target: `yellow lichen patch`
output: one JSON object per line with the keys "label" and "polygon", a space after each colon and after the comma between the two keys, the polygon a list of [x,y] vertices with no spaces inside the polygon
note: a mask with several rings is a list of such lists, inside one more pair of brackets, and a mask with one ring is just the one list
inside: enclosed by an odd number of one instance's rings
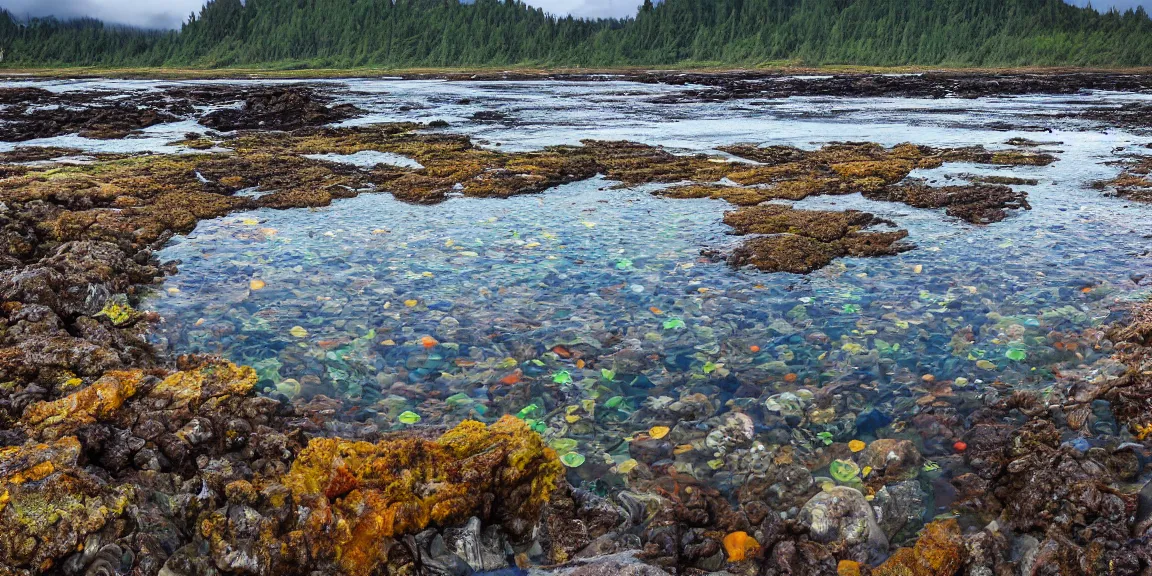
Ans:
{"label": "yellow lichen patch", "polygon": [[185,407],[194,408],[207,399],[233,395],[245,395],[254,387],[258,380],[255,370],[247,366],[239,367],[229,362],[211,362],[196,369],[173,373],[158,384],[149,393],[149,398],[163,398],[169,400],[168,409]]}
{"label": "yellow lichen patch", "polygon": [[6,545],[0,545],[0,566],[15,570],[19,573],[36,572],[61,560],[82,545],[87,536],[102,529],[108,521],[122,514],[129,504],[132,492],[126,487],[110,487],[77,466],[82,447],[75,437],[67,437],[48,443],[30,442],[22,446],[0,449],[0,538]]}
{"label": "yellow lichen patch", "polygon": [[8,484],[22,484],[41,480],[50,474],[55,471],[55,465],[50,461],[44,461],[25,470],[16,473],[8,478]]}
{"label": "yellow lichen patch", "polygon": [[109,372],[88,387],[58,400],[32,404],[25,410],[21,422],[29,430],[30,434],[48,439],[56,438],[69,433],[84,425],[111,418],[127,399],[134,395],[143,376],[142,372],[138,371],[117,371]]}
{"label": "yellow lichen patch", "polygon": [[745,560],[748,555],[760,547],[759,543],[752,537],[745,532],[741,531],[738,531],[727,534],[724,538],[722,542],[730,562],[739,562]]}
{"label": "yellow lichen patch", "polygon": [[119,326],[125,325],[137,317],[138,314],[127,302],[120,299],[109,299],[105,304],[101,311],[96,315],[107,317],[114,325]]}
{"label": "yellow lichen patch", "polygon": [[408,437],[374,443],[329,439],[315,439],[303,450],[281,482],[291,490],[296,505],[310,510],[303,532],[312,557],[333,559],[345,574],[368,575],[383,561],[388,538],[418,532],[431,524],[450,525],[464,521],[472,515],[485,515],[484,502],[495,503],[490,513],[499,518],[522,518],[534,523],[563,470],[555,453],[521,420],[507,416],[490,426],[467,420],[434,441]]}
{"label": "yellow lichen patch", "polygon": [[956,573],[964,563],[966,552],[959,525],[954,519],[931,522],[925,527],[913,548],[900,548],[886,561],[871,572],[876,576],[931,576]]}

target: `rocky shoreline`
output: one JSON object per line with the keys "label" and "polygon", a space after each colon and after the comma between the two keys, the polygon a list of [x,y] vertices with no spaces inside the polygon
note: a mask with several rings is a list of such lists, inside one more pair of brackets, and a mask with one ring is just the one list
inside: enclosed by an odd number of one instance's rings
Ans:
{"label": "rocky shoreline", "polygon": [[[810,272],[843,255],[879,256],[909,249],[905,232],[868,213],[794,209],[771,201],[850,193],[942,211],[967,223],[994,225],[1015,210],[1028,209],[1027,195],[995,182],[939,187],[906,180],[911,171],[950,162],[1043,166],[1057,159],[1024,145],[1000,151],[847,143],[812,150],[735,146],[722,150],[733,158],[675,155],[660,148],[625,142],[593,142],[526,153],[504,153],[476,147],[469,139],[410,124],[335,129],[319,127],[357,113],[293,88],[228,94],[162,92],[136,116],[115,110],[22,112],[10,139],[87,130],[92,137],[118,138],[166,114],[188,115],[192,101],[243,102],[237,109],[199,119],[204,125],[250,130],[187,139],[188,149],[228,151],[209,154],[94,155],[74,163],[75,150],[23,148],[0,157],[0,493],[0,574],[520,574],[526,570],[585,576],[619,574],[1139,574],[1152,568],[1152,487],[1132,486],[1152,463],[1150,308],[1133,309],[1130,322],[1111,331],[1047,334],[1053,349],[1072,358],[1082,346],[1115,353],[1105,365],[1061,376],[1047,395],[989,387],[977,393],[927,375],[891,415],[862,411],[862,392],[784,379],[786,391],[754,404],[760,390],[747,390],[725,406],[704,383],[644,409],[673,415],[682,424],[631,438],[631,484],[604,495],[570,487],[559,457],[522,418],[392,433],[336,398],[293,399],[258,394],[256,372],[213,357],[161,358],[145,341],[153,317],[134,308],[142,292],[174,269],[152,254],[173,235],[190,232],[199,221],[246,209],[314,207],[381,188],[408,202],[437,203],[453,195],[496,198],[531,193],[599,174],[626,185],[661,184],[658,194],[675,198],[721,198],[736,206],[724,222],[749,240],[724,258],[768,271]],[[836,413],[858,413],[855,428],[886,431],[871,443],[827,442],[819,450],[797,450],[779,431],[804,422],[827,421]],[[306,157],[315,154],[349,154],[366,150],[402,154],[422,168],[360,168]],[[730,472],[718,485],[702,483],[685,469],[718,461]],[[0,92],[0,100],[18,107],[44,104],[42,92]],[[924,524],[928,485],[935,499],[959,513]],[[1146,89],[1138,80],[1084,77],[1090,85]],[[1111,425],[1109,435],[1068,440],[1069,431],[1089,431]],[[780,424],[767,432],[754,421]]]}

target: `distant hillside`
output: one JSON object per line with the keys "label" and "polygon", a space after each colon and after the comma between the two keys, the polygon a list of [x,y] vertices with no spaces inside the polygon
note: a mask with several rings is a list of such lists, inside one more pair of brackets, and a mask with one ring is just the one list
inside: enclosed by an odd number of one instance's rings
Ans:
{"label": "distant hillside", "polygon": [[1152,66],[1152,21],[1143,10],[1103,14],[1056,0],[667,0],[655,6],[647,0],[635,19],[591,21],[554,17],[515,0],[479,0],[470,4],[448,0],[214,0],[176,32],[156,32],[109,26],[93,20],[61,21],[46,18],[23,23],[0,11],[1,66],[62,66],[71,65],[207,67],[252,66],[301,67],[449,67],[525,65],[603,67],[633,65],[713,64],[745,66],[784,61],[820,64],[986,66]]}

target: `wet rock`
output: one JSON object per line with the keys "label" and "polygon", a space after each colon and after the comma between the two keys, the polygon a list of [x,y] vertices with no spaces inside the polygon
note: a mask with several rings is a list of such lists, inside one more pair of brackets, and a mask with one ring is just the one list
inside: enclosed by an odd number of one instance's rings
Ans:
{"label": "wet rock", "polygon": [[818,493],[809,500],[800,511],[797,519],[799,524],[808,529],[813,540],[824,543],[841,542],[846,546],[852,558],[860,562],[867,562],[882,557],[888,550],[888,540],[876,521],[873,510],[862,493],[852,488],[844,486],[836,486],[829,490]]}
{"label": "wet rock", "polygon": [[241,109],[224,109],[211,112],[200,119],[200,124],[221,131],[230,131],[242,129],[294,130],[304,127],[324,125],[356,116],[362,111],[351,105],[326,106],[318,95],[309,89],[301,87],[288,87],[264,90],[247,96]]}
{"label": "wet rock", "polygon": [[860,453],[858,460],[860,467],[871,466],[874,472],[868,478],[869,484],[878,482],[883,483],[897,482],[914,478],[919,475],[922,462],[922,457],[912,442],[908,440],[886,439],[879,439],[868,444],[864,451]]}
{"label": "wet rock", "polygon": [[923,524],[926,507],[927,494],[923,491],[918,480],[909,480],[884,486],[876,494],[872,504],[877,513],[878,524],[891,542],[900,542],[915,534]]}
{"label": "wet rock", "polygon": [[649,520],[667,505],[666,501],[658,495],[653,494],[639,493],[626,490],[617,493],[616,498],[627,515],[627,521],[632,525],[642,524]]}
{"label": "wet rock", "polygon": [[673,445],[669,440],[646,437],[644,438],[638,438],[629,444],[629,455],[638,461],[650,465],[658,461],[670,458],[673,454]]}
{"label": "wet rock", "polygon": [[654,99],[659,103],[705,102],[755,98],[772,99],[796,96],[813,96],[942,98],[948,96],[975,98],[996,95],[1035,94],[1073,94],[1083,89],[1146,90],[1152,82],[1147,77],[1121,76],[1105,73],[1078,72],[1047,75],[1019,74],[975,74],[963,71],[948,71],[902,76],[863,74],[838,74],[817,78],[782,76],[778,73],[758,71],[739,71],[719,74],[693,74],[650,72],[637,77],[638,81],[692,86],[685,90]]}
{"label": "wet rock", "polygon": [[144,375],[139,371],[110,372],[83,390],[56,401],[33,404],[25,410],[22,419],[30,436],[51,440],[74,433],[79,427],[116,416],[117,412],[124,403],[135,394]]}
{"label": "wet rock", "polygon": [[812,474],[806,467],[794,463],[774,466],[764,473],[750,475],[738,491],[738,500],[745,505],[755,502],[766,502],[771,509],[778,510],[803,505],[807,496],[813,488],[814,482]]}
{"label": "wet rock", "polygon": [[831,242],[842,239],[865,228],[879,224],[895,226],[893,222],[879,218],[869,213],[852,210],[842,212],[813,210],[799,210],[783,204],[761,204],[757,206],[745,208],[724,214],[724,223],[732,227],[736,234],[776,234],[789,233],[803,236],[824,242]]}
{"label": "wet rock", "polygon": [[754,421],[745,413],[731,412],[722,416],[720,424],[707,434],[705,441],[705,445],[714,450],[722,452],[728,452],[740,447],[744,447],[750,444],[754,436]]}
{"label": "wet rock", "polygon": [[1090,108],[1080,113],[1078,117],[1102,123],[1109,126],[1117,126],[1129,128],[1145,128],[1152,127],[1152,106],[1142,103],[1132,102],[1134,103],[1124,103],[1117,107]]}
{"label": "wet rock", "polygon": [[655,513],[659,506],[658,501],[643,501],[629,498],[627,493],[621,493],[623,501],[630,505],[630,510],[616,505],[610,501],[584,490],[574,489],[563,483],[554,494],[542,514],[542,538],[552,563],[561,563],[573,559],[580,553],[589,554],[589,547],[596,545],[601,548],[608,546],[601,539],[618,528],[626,529],[625,523],[629,520],[638,523]]}
{"label": "wet rock", "polygon": [[1032,209],[1026,200],[1027,194],[1023,192],[1018,192],[1007,186],[997,185],[976,184],[968,186],[955,186],[933,187],[920,183],[909,183],[896,186],[890,186],[874,191],[866,191],[862,194],[869,199],[900,202],[919,208],[944,208],[947,215],[975,224],[985,224],[1002,221],[1009,216],[1008,210],[1023,209]]}
{"label": "wet rock", "polygon": [[828,547],[811,541],[797,541],[787,540],[780,543],[774,547],[765,562],[768,573],[783,574],[810,574],[829,575],[836,574],[839,562]]}
{"label": "wet rock", "polygon": [[911,250],[912,246],[899,242],[907,236],[907,231],[894,232],[879,232],[858,234],[844,242],[828,243],[802,236],[787,234],[755,238],[747,241],[733,251],[728,258],[728,263],[734,267],[751,266],[766,272],[785,272],[804,274],[824,267],[838,257],[853,256],[863,257],[869,256],[892,255]]}
{"label": "wet rock", "polygon": [[179,119],[174,115],[130,102],[119,102],[108,104],[94,104],[88,102],[80,108],[14,106],[6,108],[0,115],[6,121],[0,129],[0,141],[18,142],[42,138],[49,138],[67,134],[78,134],[86,138],[109,139],[121,138],[134,131]]}
{"label": "wet rock", "polygon": [[472,114],[470,118],[476,122],[505,122],[510,118],[505,114],[501,112],[493,110],[487,110],[485,111],[479,111]]}
{"label": "wet rock", "polygon": [[446,529],[444,540],[448,550],[461,558],[473,569],[477,571],[487,571],[496,570],[506,567],[508,563],[504,551],[504,543],[497,527],[493,526],[493,530],[482,530],[480,519],[472,516],[462,527]]}
{"label": "wet rock", "polygon": [[1138,503],[1134,526],[1134,533],[1137,537],[1146,535],[1152,528],[1152,480],[1144,484],[1138,495]]}
{"label": "wet rock", "polygon": [[626,510],[607,499],[586,490],[575,489],[572,495],[577,506],[576,514],[584,523],[591,538],[598,538],[612,531],[622,527],[623,523],[629,518],[629,514]]}

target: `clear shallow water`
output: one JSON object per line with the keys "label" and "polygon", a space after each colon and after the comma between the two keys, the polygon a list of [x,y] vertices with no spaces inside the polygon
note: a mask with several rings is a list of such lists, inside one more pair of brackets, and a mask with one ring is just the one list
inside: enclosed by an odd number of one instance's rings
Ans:
{"label": "clear shallow water", "polygon": [[[403,205],[384,192],[342,201],[324,209],[250,212],[201,223],[193,234],[173,240],[159,257],[183,261],[175,274],[145,303],[167,321],[155,339],[173,353],[215,353],[258,367],[264,387],[290,396],[341,395],[385,428],[402,428],[400,413],[411,410],[430,424],[519,413],[544,421],[549,438],[573,438],[580,453],[618,463],[629,458],[619,441],[653,425],[675,426],[679,418],[657,408],[690,393],[704,393],[723,411],[735,405],[756,416],[783,393],[839,385],[854,398],[791,433],[802,444],[827,431],[840,441],[852,438],[855,414],[870,408],[898,416],[923,395],[925,374],[973,396],[994,386],[1045,389],[1057,376],[1105,356],[1091,330],[1112,319],[1116,303],[1148,292],[1133,279],[1152,272],[1149,208],[1101,196],[1089,183],[1116,175],[1116,148],[1135,150],[1147,138],[1081,123],[1025,117],[1140,98],[1121,94],[952,100],[795,98],[781,101],[661,105],[649,100],[684,88],[614,82],[580,83],[351,80],[334,83],[345,100],[370,112],[344,125],[447,119],[452,130],[505,150],[526,150],[588,138],[627,139],[695,153],[742,141],[810,147],[842,140],[999,148],[1011,136],[1051,142],[1060,161],[1050,166],[1005,168],[956,164],[915,174],[942,186],[962,174],[995,174],[1038,179],[1026,189],[1034,209],[987,227],[967,225],[936,212],[849,196],[811,198],[798,206],[863,209],[897,221],[919,249],[893,258],[840,260],[809,276],[739,271],[701,257],[701,250],[734,245],[720,218],[730,206],[721,201],[657,199],[651,187],[615,190],[615,183],[597,179],[506,200],[452,199],[438,206]],[[87,151],[150,150],[202,127],[185,122],[153,127],[140,138],[106,142],[69,137],[26,143],[76,146]],[[1053,133],[1003,130],[1004,123],[1048,124]],[[92,83],[87,88],[153,89],[150,83]],[[479,111],[500,111],[508,120],[479,123],[468,118]],[[944,450],[930,444],[923,447],[930,456]]]}

